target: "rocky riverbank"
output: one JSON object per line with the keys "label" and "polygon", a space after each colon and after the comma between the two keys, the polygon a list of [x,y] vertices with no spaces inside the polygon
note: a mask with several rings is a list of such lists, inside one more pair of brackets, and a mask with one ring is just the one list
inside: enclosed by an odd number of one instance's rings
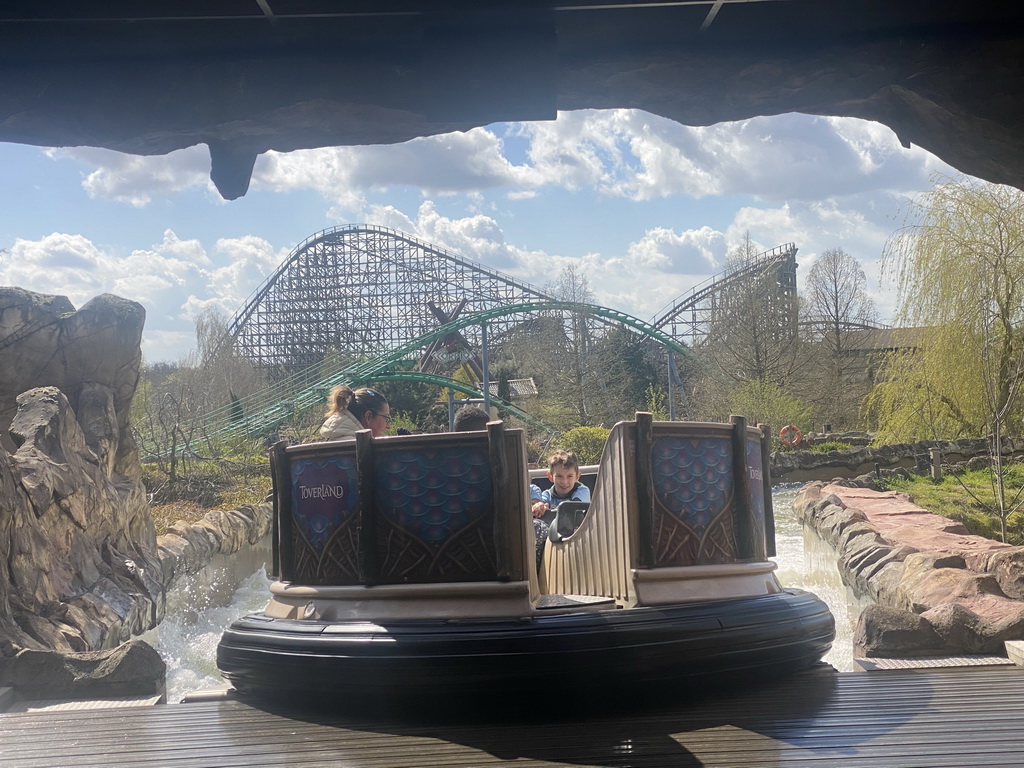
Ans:
{"label": "rocky riverbank", "polygon": [[961,524],[933,514],[914,504],[906,494],[858,486],[870,483],[867,479],[849,484],[808,483],[793,502],[798,519],[811,526],[836,549],[844,580],[859,595],[869,597],[876,602],[861,613],[854,639],[858,655],[870,657],[914,657],[971,654],[1005,654],[1005,641],[1024,639],[1024,549],[969,534]]}

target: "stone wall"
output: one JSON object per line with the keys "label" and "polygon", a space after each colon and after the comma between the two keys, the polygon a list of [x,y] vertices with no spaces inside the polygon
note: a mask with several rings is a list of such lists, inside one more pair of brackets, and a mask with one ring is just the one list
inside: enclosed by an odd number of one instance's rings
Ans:
{"label": "stone wall", "polygon": [[272,504],[266,503],[257,505],[246,505],[230,510],[210,510],[200,522],[190,524],[180,520],[170,527],[167,534],[158,537],[157,543],[162,585],[167,590],[180,578],[198,573],[217,555],[232,555],[247,547],[255,546],[270,534],[272,523]]}
{"label": "stone wall", "polygon": [[[966,461],[974,457],[988,455],[988,441],[984,438],[949,441],[929,441],[873,447],[862,445],[849,450],[821,452],[803,450],[773,452],[771,458],[771,477],[773,482],[798,482],[825,481],[837,478],[852,478],[882,470],[919,468],[922,462],[927,465],[930,449],[939,449],[944,464],[954,464]],[[1024,452],[1024,438],[1004,438],[1003,452],[1007,455],[1018,455]]]}

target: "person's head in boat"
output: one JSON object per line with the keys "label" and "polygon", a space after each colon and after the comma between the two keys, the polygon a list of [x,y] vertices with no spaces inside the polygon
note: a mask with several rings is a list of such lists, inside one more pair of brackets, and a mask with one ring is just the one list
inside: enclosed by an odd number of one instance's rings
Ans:
{"label": "person's head in boat", "polygon": [[386,398],[374,389],[363,387],[353,390],[345,385],[337,385],[332,389],[328,398],[328,409],[324,425],[321,429],[321,435],[328,439],[336,439],[354,436],[355,431],[361,429],[370,429],[374,437],[380,437],[388,428],[391,422],[390,407]]}
{"label": "person's head in boat", "polygon": [[564,497],[570,495],[578,483],[580,476],[579,463],[576,454],[570,450],[557,450],[550,455],[548,477],[552,484],[552,490],[557,497]]}
{"label": "person's head in boat", "polygon": [[489,419],[488,413],[478,406],[470,405],[461,407],[456,413],[453,422],[453,428],[455,432],[473,431],[486,430]]}

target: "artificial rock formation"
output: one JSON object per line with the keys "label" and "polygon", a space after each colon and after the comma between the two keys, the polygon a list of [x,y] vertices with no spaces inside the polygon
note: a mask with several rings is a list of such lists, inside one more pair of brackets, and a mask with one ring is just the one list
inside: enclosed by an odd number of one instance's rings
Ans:
{"label": "artificial rock formation", "polygon": [[113,647],[162,618],[164,591],[152,575],[158,570],[155,532],[141,478],[141,468],[130,428],[130,405],[139,377],[144,310],[140,304],[109,295],[98,296],[77,311],[65,297],[46,296],[15,288],[0,288],[0,337],[4,340],[0,382],[0,482],[0,556],[5,567],[0,570],[0,641],[7,656],[16,648],[81,652]]}
{"label": "artificial rock formation", "polygon": [[[111,469],[120,474],[139,475],[139,464],[130,430],[129,409],[138,382],[141,363],[141,338],[146,312],[140,304],[107,294],[94,298],[77,311],[66,297],[42,295],[14,287],[0,287],[0,336],[3,361],[0,372],[0,443],[10,451],[16,448],[7,431],[17,409],[16,397],[30,389],[51,385],[64,393],[91,441],[90,448],[102,450],[113,464]],[[106,407],[106,394],[96,395],[97,387],[106,388],[116,420],[111,434],[101,434],[102,424],[87,424],[93,418],[106,419],[98,412]]]}
{"label": "artificial rock formation", "polygon": [[815,482],[803,487],[793,504],[799,520],[811,526],[837,550],[843,580],[860,595],[869,597],[876,602],[861,614],[854,643],[863,655],[892,657],[1004,653],[1004,641],[1024,639],[1024,547],[1016,547],[969,534],[963,525],[915,506],[906,494]]}
{"label": "artificial rock formation", "polygon": [[165,694],[165,664],[155,649],[140,640],[131,640],[111,650],[74,653],[59,653],[29,649],[20,650],[15,659],[6,665],[6,683],[17,689],[20,699],[46,699],[73,693],[87,693],[91,697],[116,697],[143,694]]}
{"label": "artificial rock formation", "polygon": [[4,638],[15,646],[71,652],[92,651],[112,647],[151,627],[163,617],[163,586],[154,576],[159,573],[154,526],[138,471],[132,476],[115,472],[108,452],[95,453],[89,443],[109,447],[116,430],[112,391],[99,385],[89,386],[89,403],[104,405],[87,422],[100,431],[86,435],[63,392],[53,386],[32,389],[18,397],[18,410],[9,433],[20,446],[12,455],[0,451],[0,474],[11,491],[0,502],[4,544],[8,547],[5,570],[0,571],[0,593],[6,622]]}
{"label": "artificial rock formation", "polygon": [[157,539],[162,581],[168,588],[179,578],[198,573],[217,555],[232,555],[247,546],[255,545],[270,533],[272,525],[272,506],[268,503],[256,505],[246,505],[230,510],[210,510],[201,521],[191,524],[180,520],[170,526],[168,532]]}
{"label": "artificial rock formation", "polygon": [[198,572],[215,553],[229,554],[269,533],[271,516],[268,504],[212,513],[196,525],[177,523],[167,535],[157,538],[141,474],[138,453],[130,432],[129,413],[141,362],[140,342],[144,313],[141,305],[112,296],[99,296],[76,312],[66,298],[45,296],[13,288],[0,288],[0,332],[5,342],[0,370],[0,412],[3,422],[0,456],[0,685],[26,686],[45,669],[48,695],[91,695],[130,688],[127,678],[140,678],[145,687],[163,666],[157,657],[150,672],[136,674],[155,657],[144,649],[121,647],[135,635],[155,627],[164,615],[166,589],[180,576]]}

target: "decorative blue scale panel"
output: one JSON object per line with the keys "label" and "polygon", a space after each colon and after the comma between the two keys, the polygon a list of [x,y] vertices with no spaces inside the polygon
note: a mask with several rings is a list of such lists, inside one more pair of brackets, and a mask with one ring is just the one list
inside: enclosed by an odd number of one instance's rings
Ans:
{"label": "decorative blue scale panel", "polygon": [[735,556],[734,522],[732,518],[734,488],[732,450],[730,439],[723,437],[690,437],[672,435],[655,438],[652,447],[652,473],[655,501],[654,518],[657,566],[682,566],[731,561]]}
{"label": "decorative blue scale panel", "polygon": [[655,441],[652,448],[653,472],[656,496],[664,508],[702,535],[715,518],[723,511],[730,500],[733,482],[731,445],[728,440],[717,438],[699,438],[665,437]]}
{"label": "decorative blue scale panel", "polygon": [[375,465],[376,510],[378,515],[378,535],[382,579],[387,582],[434,580],[474,580],[495,578],[495,561],[493,537],[494,513],[493,487],[486,440],[455,444],[439,448],[380,452]]}
{"label": "decorative blue scale panel", "polygon": [[491,505],[492,487],[487,452],[474,446],[456,446],[439,450],[395,451],[382,458],[375,467],[376,474],[377,509],[397,526],[424,542],[435,543],[443,542],[470,523]]}

